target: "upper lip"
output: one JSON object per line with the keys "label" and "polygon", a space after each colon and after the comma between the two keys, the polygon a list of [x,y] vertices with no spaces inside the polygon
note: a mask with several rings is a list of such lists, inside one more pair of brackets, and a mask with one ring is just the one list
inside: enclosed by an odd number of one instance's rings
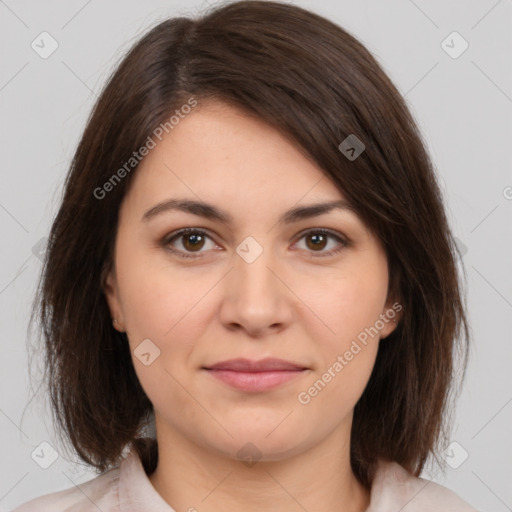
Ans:
{"label": "upper lip", "polygon": [[258,361],[241,358],[236,358],[220,362],[204,368],[211,370],[226,370],[242,372],[253,372],[276,371],[284,371],[303,370],[307,368],[302,365],[290,362],[285,360],[274,358],[266,358]]}

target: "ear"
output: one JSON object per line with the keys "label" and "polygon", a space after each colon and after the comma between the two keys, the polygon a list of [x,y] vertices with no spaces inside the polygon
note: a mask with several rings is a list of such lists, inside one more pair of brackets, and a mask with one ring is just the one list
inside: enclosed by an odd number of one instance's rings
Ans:
{"label": "ear", "polygon": [[384,325],[380,332],[380,339],[383,339],[389,336],[396,328],[402,317],[402,312],[403,308],[402,304],[398,301],[393,301],[389,300],[386,304],[380,316],[381,321]]}
{"label": "ear", "polygon": [[113,321],[113,327],[120,332],[125,332],[124,320],[121,303],[117,278],[114,265],[111,263],[107,263],[104,267],[101,276],[101,284]]}

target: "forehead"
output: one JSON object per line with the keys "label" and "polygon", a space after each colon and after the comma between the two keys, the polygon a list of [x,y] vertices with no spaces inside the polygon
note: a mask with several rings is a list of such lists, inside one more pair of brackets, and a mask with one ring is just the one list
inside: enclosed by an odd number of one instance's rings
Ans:
{"label": "forehead", "polygon": [[271,206],[274,211],[281,211],[300,202],[306,203],[341,200],[345,198],[328,176],[287,137],[269,124],[236,108],[225,104],[209,102],[201,103],[158,141],[137,168],[127,199],[131,199],[144,208],[172,197],[188,197],[192,199],[224,205],[224,209],[237,209],[255,214],[259,209],[267,209]]}

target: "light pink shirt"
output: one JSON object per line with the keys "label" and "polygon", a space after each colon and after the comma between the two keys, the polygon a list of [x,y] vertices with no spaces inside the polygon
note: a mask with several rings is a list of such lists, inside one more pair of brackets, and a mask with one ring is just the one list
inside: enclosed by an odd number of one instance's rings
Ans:
{"label": "light pink shirt", "polygon": [[[155,490],[145,472],[137,453],[132,449],[121,462],[120,466],[110,470],[89,481],[72,488],[38,497],[16,508],[13,512],[99,512],[172,512],[176,512]],[[425,479],[412,476],[401,466],[394,462],[381,464],[378,469],[371,490],[370,505],[366,512],[478,512],[453,492],[445,487]]]}

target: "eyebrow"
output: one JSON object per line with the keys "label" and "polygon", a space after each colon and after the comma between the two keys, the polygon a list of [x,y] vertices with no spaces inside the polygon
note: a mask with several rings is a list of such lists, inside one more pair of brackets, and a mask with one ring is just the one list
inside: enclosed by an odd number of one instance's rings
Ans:
{"label": "eyebrow", "polygon": [[[182,211],[213,220],[215,220],[229,225],[233,223],[233,217],[227,212],[213,205],[199,201],[187,199],[169,199],[154,206],[145,212],[141,220],[147,221],[165,212],[176,210]],[[353,207],[347,202],[342,200],[314,204],[292,208],[283,214],[278,221],[279,224],[289,224],[321,215],[332,211],[338,209],[354,211]]]}

